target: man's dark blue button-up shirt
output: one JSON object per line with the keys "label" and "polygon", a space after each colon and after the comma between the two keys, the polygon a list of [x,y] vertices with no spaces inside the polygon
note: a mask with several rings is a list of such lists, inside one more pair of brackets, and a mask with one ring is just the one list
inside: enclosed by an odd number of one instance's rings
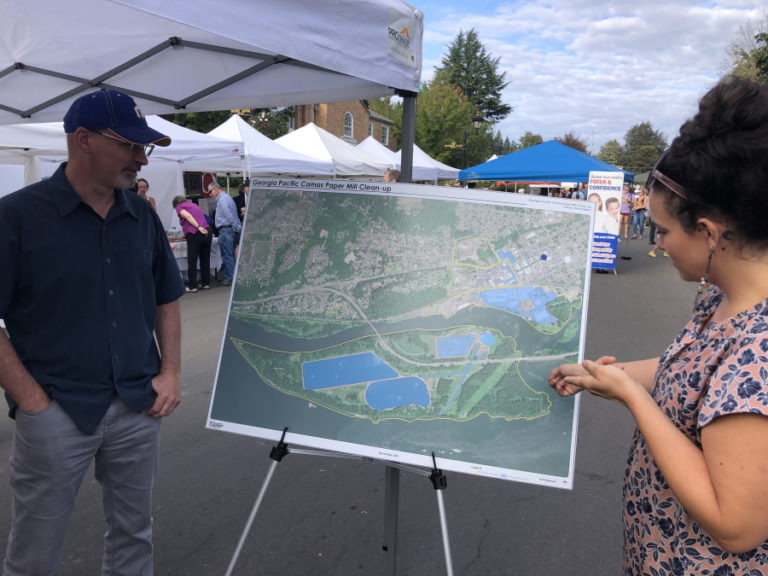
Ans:
{"label": "man's dark blue button-up shirt", "polygon": [[[65,177],[64,163],[50,179],[33,185],[0,199],[0,316],[5,322],[12,344],[22,363],[51,398],[60,404],[82,433],[93,434],[116,393],[137,413],[149,409],[155,398],[151,383],[161,364],[153,334],[157,306],[176,301],[184,292],[183,282],[162,224],[149,203],[130,191],[115,190],[115,202],[104,220],[84,203]],[[8,397],[11,417],[15,414],[16,404]]]}

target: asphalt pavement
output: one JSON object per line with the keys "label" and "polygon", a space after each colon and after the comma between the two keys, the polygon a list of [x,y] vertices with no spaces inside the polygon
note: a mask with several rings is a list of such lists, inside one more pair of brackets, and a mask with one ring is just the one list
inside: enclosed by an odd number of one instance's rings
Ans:
{"label": "asphalt pavement", "polygon": [[[586,395],[581,403],[574,487],[571,491],[448,473],[444,500],[454,574],[466,576],[513,575],[616,575],[621,573],[621,484],[634,425],[624,407]],[[204,429],[230,296],[228,288],[216,288],[182,297],[183,331],[182,405],[164,422],[160,471],[154,494],[155,575],[182,576],[224,575],[254,503],[272,462],[268,454],[274,442]],[[336,575],[389,576],[392,551],[383,552],[385,465],[379,462],[290,454],[277,466],[233,574],[289,576]],[[695,286],[681,282],[668,257],[650,258],[648,240],[621,240],[616,275],[591,273],[586,352],[588,359],[607,353],[626,361],[660,355],[685,323],[694,300]],[[436,575],[447,574],[436,495],[428,478],[405,471],[400,476],[396,575]],[[99,574],[103,525],[98,485],[89,471],[84,482],[71,520],[59,576],[82,576]],[[10,523],[9,455],[13,430],[12,420],[1,417],[0,432],[0,550],[4,550]]]}

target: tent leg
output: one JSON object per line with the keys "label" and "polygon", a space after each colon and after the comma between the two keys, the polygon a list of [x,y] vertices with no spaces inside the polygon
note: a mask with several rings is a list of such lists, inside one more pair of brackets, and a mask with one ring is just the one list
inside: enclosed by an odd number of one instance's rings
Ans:
{"label": "tent leg", "polygon": [[416,101],[418,94],[413,92],[405,92],[401,91],[396,93],[403,98],[402,140],[401,145],[401,169],[400,182],[412,182],[413,166],[413,149],[415,140]]}

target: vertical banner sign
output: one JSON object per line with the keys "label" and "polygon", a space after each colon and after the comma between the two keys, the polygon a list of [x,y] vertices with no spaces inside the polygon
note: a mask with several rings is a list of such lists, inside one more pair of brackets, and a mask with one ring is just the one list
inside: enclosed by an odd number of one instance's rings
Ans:
{"label": "vertical banner sign", "polygon": [[[615,269],[618,243],[621,198],[624,176],[623,172],[602,172],[592,171],[589,175],[587,199],[595,204],[596,208],[594,224],[595,239],[594,237],[592,268],[611,270]],[[607,238],[608,234],[616,237],[613,239]],[[602,234],[601,240],[596,236]]]}
{"label": "vertical banner sign", "polygon": [[560,398],[548,385],[547,376],[556,365],[582,360],[586,321],[593,208],[583,201],[440,187],[335,180],[253,179],[234,286],[207,424],[209,428],[278,440],[287,427],[286,442],[382,460],[431,467],[433,452],[441,469],[568,489],[572,486],[579,398]]}
{"label": "vertical banner sign", "polygon": [[592,269],[614,270],[616,265],[617,250],[618,242],[618,235],[607,234],[598,232],[594,233],[592,252]]}

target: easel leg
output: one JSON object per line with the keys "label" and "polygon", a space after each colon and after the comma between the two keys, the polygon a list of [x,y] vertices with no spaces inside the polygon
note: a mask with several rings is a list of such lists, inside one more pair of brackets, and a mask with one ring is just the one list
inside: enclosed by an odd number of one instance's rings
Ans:
{"label": "easel leg", "polygon": [[241,551],[249,533],[259,508],[278,463],[278,460],[273,460],[256,501],[251,512],[229,565],[225,576],[231,576]]}
{"label": "easel leg", "polygon": [[272,462],[253,507],[245,527],[242,533],[235,551],[229,565],[225,576],[231,576],[243,546],[252,526],[253,522],[260,507],[277,465],[289,452],[288,448],[284,441],[288,429],[284,427],[281,439],[278,444],[271,449],[270,456]]}
{"label": "easel leg", "polygon": [[446,565],[446,572],[447,576],[453,576],[453,570],[451,553],[449,537],[443,497],[443,492],[447,487],[447,479],[440,469],[436,468],[436,460],[434,452],[432,454],[433,464],[433,468],[430,475],[430,479],[436,492],[438,504],[439,513]]}
{"label": "easel leg", "polygon": [[436,492],[438,504],[444,550],[446,565],[446,570],[447,576],[453,576],[453,572],[451,552],[444,503],[442,490],[437,489]]}
{"label": "easel leg", "polygon": [[394,576],[396,571],[397,531],[399,496],[399,484],[400,474],[399,469],[391,466],[386,466],[385,471],[385,506],[384,539],[383,550],[390,553],[387,556],[389,569],[388,573]]}

